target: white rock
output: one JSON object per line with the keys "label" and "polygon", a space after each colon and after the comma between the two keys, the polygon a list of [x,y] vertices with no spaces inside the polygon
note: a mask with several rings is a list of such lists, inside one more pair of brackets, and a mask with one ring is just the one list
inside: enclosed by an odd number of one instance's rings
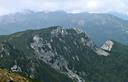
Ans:
{"label": "white rock", "polygon": [[53,42],[53,39],[51,38],[50,42]]}
{"label": "white rock", "polygon": [[76,55],[76,60],[79,61],[79,57],[77,56]]}
{"label": "white rock", "polygon": [[1,58],[3,58],[3,54],[1,54]]}
{"label": "white rock", "polygon": [[100,48],[107,51],[111,51],[112,48],[114,44],[114,42],[110,40],[108,40],[103,44],[104,45]]}
{"label": "white rock", "polygon": [[99,55],[107,56],[111,55],[110,54],[102,49],[98,48],[100,49],[97,48],[95,52]]}
{"label": "white rock", "polygon": [[21,68],[17,65],[13,65],[15,66],[11,67],[11,70],[14,72],[21,72]]}
{"label": "white rock", "polygon": [[78,34],[84,33],[78,28],[73,28],[77,33]]}
{"label": "white rock", "polygon": [[68,32],[64,29],[60,27],[61,28],[57,27],[59,28],[53,30],[51,33],[52,36],[55,37],[56,37],[60,34],[63,36],[68,34]]}

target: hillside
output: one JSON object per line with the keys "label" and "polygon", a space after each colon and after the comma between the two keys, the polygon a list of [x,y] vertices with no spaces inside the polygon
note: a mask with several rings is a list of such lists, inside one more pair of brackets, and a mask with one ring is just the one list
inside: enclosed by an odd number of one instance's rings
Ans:
{"label": "hillside", "polygon": [[[78,29],[66,29],[62,27],[58,26],[53,26],[55,27],[51,27],[38,30],[29,30],[12,34],[10,35],[0,36],[0,66],[6,68],[15,72],[20,72],[26,74],[28,77],[46,82],[127,82],[128,80],[127,75],[128,77],[128,68],[127,70],[128,65],[127,63],[128,57],[127,52],[128,54],[128,46],[123,45],[115,41],[107,41],[102,48],[97,47],[94,42],[90,39],[86,33],[81,31]],[[112,44],[111,46],[109,45]]]}
{"label": "hillside", "polygon": [[[37,80],[32,80],[26,77],[21,76],[20,74],[9,71],[5,69],[0,69],[0,82],[35,82]],[[38,80],[38,82],[39,82],[39,81]]]}

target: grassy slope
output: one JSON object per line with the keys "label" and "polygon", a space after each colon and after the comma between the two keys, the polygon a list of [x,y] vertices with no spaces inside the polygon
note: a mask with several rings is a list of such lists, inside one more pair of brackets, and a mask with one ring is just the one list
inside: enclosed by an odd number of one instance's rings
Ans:
{"label": "grassy slope", "polygon": [[[17,73],[11,72],[5,69],[2,69],[0,68],[0,82],[37,82],[36,80],[33,80],[26,77],[25,77]],[[38,82],[39,82],[39,81]]]}

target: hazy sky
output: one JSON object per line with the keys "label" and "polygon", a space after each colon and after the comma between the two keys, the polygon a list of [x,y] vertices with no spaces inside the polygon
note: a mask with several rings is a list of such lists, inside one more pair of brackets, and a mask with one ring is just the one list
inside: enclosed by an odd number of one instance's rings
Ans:
{"label": "hazy sky", "polygon": [[28,9],[36,11],[51,11],[64,10],[64,11],[76,13],[81,12],[90,12],[94,13],[93,12],[97,13],[106,12],[104,13],[109,12],[116,12],[124,14],[128,14],[128,0],[0,0],[0,15],[16,12],[23,11],[24,9]]}

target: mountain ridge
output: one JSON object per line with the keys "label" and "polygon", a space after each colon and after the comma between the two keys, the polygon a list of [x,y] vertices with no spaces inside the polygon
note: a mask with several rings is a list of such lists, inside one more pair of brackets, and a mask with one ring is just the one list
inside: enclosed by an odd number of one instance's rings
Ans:
{"label": "mountain ridge", "polygon": [[[0,17],[0,33],[3,34],[10,34],[15,32],[22,31],[28,29],[38,29],[44,27],[56,26],[56,25],[65,27],[66,28],[76,28],[78,27],[88,34],[89,34],[93,41],[99,46],[101,46],[105,41],[109,39],[113,39],[120,42],[124,44],[127,44],[128,42],[127,38],[128,34],[128,25],[126,20],[123,20],[117,17],[110,14],[103,14],[87,13],[83,13],[71,14],[59,11],[57,12],[50,12],[46,13],[42,12],[38,12],[24,13],[26,14],[19,13],[11,15],[7,15],[2,17]],[[9,29],[10,28],[12,29]],[[102,32],[99,32],[100,31]]]}
{"label": "mountain ridge", "polygon": [[[78,29],[66,29],[60,26],[54,26],[48,28],[37,30],[31,30],[20,32],[5,36],[0,36],[0,66],[8,69],[14,71],[16,71],[24,73],[29,77],[40,80],[46,82],[95,82],[93,81],[102,82],[100,81],[105,82],[110,81],[108,82],[113,82],[113,79],[118,82],[126,80],[127,82],[127,64],[121,64],[127,62],[127,56],[128,50],[127,52],[127,47],[112,40],[114,43],[110,52],[107,52],[102,49],[97,47],[95,44],[86,33],[81,31]],[[97,49],[101,49],[100,54],[96,53]],[[104,55],[104,52],[109,53],[109,55]],[[120,69],[125,69],[120,72],[119,72]],[[121,66],[119,65],[124,66],[121,68],[117,68]],[[123,77],[125,78],[121,78],[121,76]]]}

